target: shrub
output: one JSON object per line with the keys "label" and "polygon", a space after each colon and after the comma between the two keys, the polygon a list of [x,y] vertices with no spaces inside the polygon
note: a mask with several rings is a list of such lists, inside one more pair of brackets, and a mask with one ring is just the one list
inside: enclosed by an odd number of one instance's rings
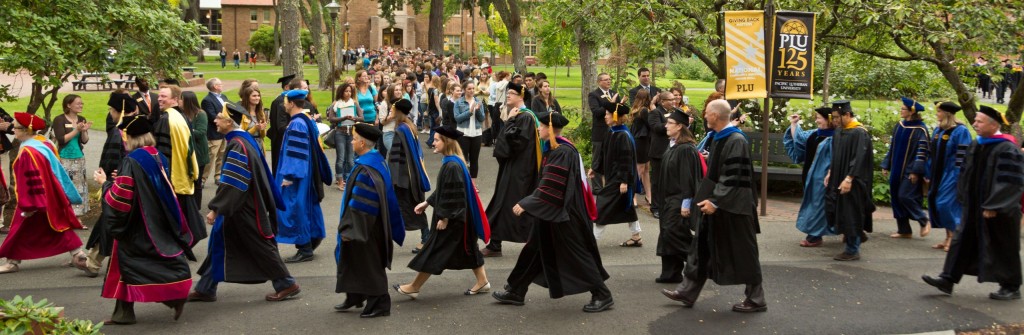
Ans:
{"label": "shrub", "polygon": [[12,300],[8,301],[0,299],[0,333],[7,334],[24,334],[41,330],[45,333],[64,334],[82,334],[89,335],[100,334],[101,324],[94,325],[90,320],[69,320],[61,317],[61,308],[55,307],[45,299],[35,303],[31,296],[24,298],[16,295]]}
{"label": "shrub", "polygon": [[583,113],[580,107],[563,107],[563,115],[570,120],[570,124],[575,125],[570,128],[566,128],[563,132],[563,136],[569,139],[576,147],[582,157],[585,166],[591,166],[592,148],[591,137],[592,129],[592,120]]}
{"label": "shrub", "polygon": [[717,78],[709,68],[702,62],[699,59],[692,57],[676,59],[671,65],[669,69],[677,78],[709,82],[713,82],[717,80]]}

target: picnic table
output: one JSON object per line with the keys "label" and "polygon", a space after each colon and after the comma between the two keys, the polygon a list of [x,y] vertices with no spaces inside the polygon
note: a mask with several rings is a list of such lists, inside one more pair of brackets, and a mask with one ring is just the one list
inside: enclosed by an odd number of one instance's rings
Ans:
{"label": "picnic table", "polygon": [[112,89],[111,81],[108,79],[109,73],[103,72],[84,72],[77,75],[78,80],[72,82],[73,86],[73,90],[77,91],[80,90],[87,90],[87,85],[95,85],[97,89]]}

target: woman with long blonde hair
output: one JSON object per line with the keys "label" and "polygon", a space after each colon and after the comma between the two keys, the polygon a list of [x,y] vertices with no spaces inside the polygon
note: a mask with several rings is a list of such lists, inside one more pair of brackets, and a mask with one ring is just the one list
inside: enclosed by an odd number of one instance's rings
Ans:
{"label": "woman with long blonde hair", "polygon": [[438,177],[438,187],[427,200],[420,203],[414,209],[416,213],[424,213],[427,206],[434,206],[431,233],[422,248],[410,262],[408,267],[419,272],[410,284],[392,286],[398,293],[406,295],[413,299],[417,298],[421,288],[431,275],[439,275],[445,270],[472,269],[476,280],[475,284],[464,292],[465,296],[490,292],[491,287],[485,272],[483,256],[477,245],[477,238],[487,241],[489,237],[485,227],[485,215],[468,170],[459,145],[458,140],[463,134],[451,125],[435,128],[435,152],[445,155]]}

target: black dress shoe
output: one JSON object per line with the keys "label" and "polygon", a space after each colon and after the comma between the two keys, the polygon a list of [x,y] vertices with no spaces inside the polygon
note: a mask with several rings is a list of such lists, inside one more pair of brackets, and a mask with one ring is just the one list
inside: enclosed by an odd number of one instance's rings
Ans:
{"label": "black dress shoe", "polygon": [[689,300],[683,296],[680,292],[672,290],[663,289],[661,290],[662,294],[672,300],[677,301],[682,303],[684,307],[690,308],[694,306],[694,302]]}
{"label": "black dress shoe", "polygon": [[502,291],[498,292],[494,292],[491,296],[500,302],[500,303],[518,306],[522,306],[525,305],[524,298],[514,293],[507,291]]}
{"label": "black dress shoe", "polygon": [[218,301],[216,295],[210,295],[198,292],[199,291],[193,291],[188,294],[187,299],[189,301],[212,302]]}
{"label": "black dress shoe", "polygon": [[1010,290],[1002,286],[997,292],[990,293],[989,298],[995,300],[1017,300],[1021,299],[1021,294],[1019,290]]}
{"label": "black dress shoe", "polygon": [[748,301],[743,302],[732,306],[732,310],[736,312],[744,313],[765,312],[767,311],[767,305],[758,305],[752,302]]}
{"label": "black dress shoe", "polygon": [[370,313],[366,313],[360,314],[361,319],[362,318],[373,318],[385,316],[390,316],[390,312],[389,310],[385,310],[383,311],[377,311]]}
{"label": "black dress shoe", "polygon": [[658,209],[657,208],[653,208],[651,209],[653,217],[656,219],[660,219],[660,214]]}
{"label": "black dress shoe", "polygon": [[594,313],[601,312],[606,310],[610,308],[614,303],[612,297],[608,297],[607,299],[601,300],[594,299],[588,304],[583,307],[583,312]]}
{"label": "black dress shoe", "polygon": [[950,295],[952,294],[954,284],[948,280],[944,278],[940,277],[934,277],[926,275],[922,275],[922,280],[929,285],[939,289],[943,293]]}
{"label": "black dress shoe", "polygon": [[684,280],[683,279],[682,277],[671,277],[667,278],[661,277],[659,277],[655,279],[656,284],[657,283],[680,283]]}
{"label": "black dress shoe", "polygon": [[297,254],[291,257],[284,259],[285,264],[286,263],[291,263],[306,262],[311,261],[314,259],[314,255],[310,254],[311,255],[304,255],[300,253],[297,253]]}
{"label": "black dress shoe", "polygon": [[335,311],[344,311],[349,309],[353,307],[361,308],[364,306],[363,302],[353,303],[346,301],[346,302],[334,306]]}

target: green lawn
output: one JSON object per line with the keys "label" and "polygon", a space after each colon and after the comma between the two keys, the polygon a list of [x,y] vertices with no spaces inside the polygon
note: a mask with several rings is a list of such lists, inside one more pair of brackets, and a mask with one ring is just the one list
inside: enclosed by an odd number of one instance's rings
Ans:
{"label": "green lawn", "polygon": [[[234,69],[230,62],[223,70],[218,62],[195,63],[198,72],[203,73],[205,78],[219,78],[228,82],[225,93],[231,100],[238,101],[238,86],[243,79],[257,79],[260,83],[265,102],[265,107],[269,108],[269,101],[281,93],[280,85],[275,82],[281,73],[280,67],[265,63],[260,63],[253,69],[243,66],[239,69]],[[565,66],[556,68],[535,66],[529,69],[534,72],[545,72],[554,89],[556,97],[563,107],[578,107],[582,105],[580,91],[582,76],[578,67],[570,70],[567,78]],[[854,110],[868,123],[877,118],[891,119],[899,109],[898,104],[893,101],[871,100],[854,100],[853,104]],[[106,103],[110,91],[82,91],[73,93],[82,96],[85,105],[84,116],[90,120],[99,121],[94,127],[100,130],[107,111]],[[691,106],[703,106],[703,102],[713,89],[713,83],[696,81],[670,77],[655,79],[659,87],[670,87],[674,81],[681,81],[687,88],[686,94]],[[812,108],[821,103],[821,97],[816,97],[815,101],[796,100],[791,101],[791,110],[802,112],[809,115]],[[14,101],[0,102],[0,106],[9,112],[24,110],[28,101],[27,97]],[[313,90],[314,101],[321,105],[329,103],[331,93],[326,90]],[[312,85],[316,85],[318,71],[315,65],[307,63],[304,67],[305,78],[310,78]],[[60,93],[51,115],[61,114],[60,101],[66,94]],[[200,99],[206,95],[205,88],[200,87],[196,90]],[[496,66],[494,70],[510,70],[512,66]],[[926,119],[934,112],[925,112]],[[349,75],[355,74],[350,68]]]}

